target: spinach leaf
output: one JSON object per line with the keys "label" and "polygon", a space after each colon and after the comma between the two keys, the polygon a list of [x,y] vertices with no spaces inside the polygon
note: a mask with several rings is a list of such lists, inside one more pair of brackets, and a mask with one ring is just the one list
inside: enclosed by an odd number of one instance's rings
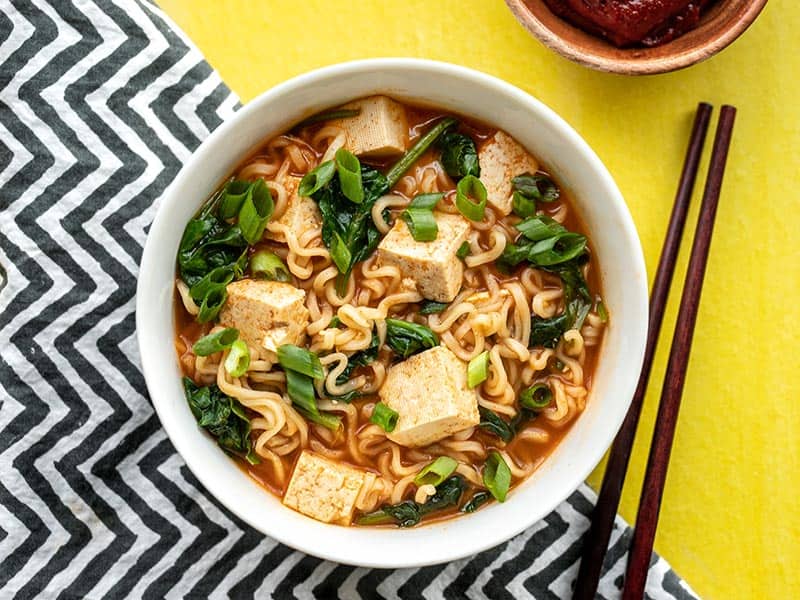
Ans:
{"label": "spinach leaf", "polygon": [[366,165],[361,164],[361,177],[364,194],[363,202],[357,204],[350,201],[343,193],[338,175],[333,177],[328,183],[311,196],[317,203],[323,218],[322,233],[323,242],[330,251],[338,247],[337,256],[346,256],[345,264],[337,264],[341,275],[337,280],[337,289],[341,295],[346,288],[348,278],[355,264],[369,257],[376,248],[381,236],[371,217],[371,209],[377,199],[388,191],[388,182],[380,172]]}
{"label": "spinach leaf", "polygon": [[357,520],[358,525],[375,525],[395,522],[399,527],[410,527],[417,524],[428,514],[453,506],[457,506],[467,486],[464,478],[458,475],[453,475],[436,487],[436,492],[422,504],[409,500],[393,505],[386,505],[377,511],[364,515]]}
{"label": "spinach leaf", "polygon": [[437,346],[439,342],[438,336],[427,326],[414,323],[402,320],[387,318],[385,322],[387,327],[386,336],[386,344],[397,354],[404,359],[414,354],[433,347]]}
{"label": "spinach leaf", "polygon": [[460,178],[469,175],[480,177],[480,166],[476,147],[474,141],[466,135],[448,131],[441,136],[437,144],[441,151],[441,162],[446,172],[453,178]]}
{"label": "spinach leaf", "polygon": [[570,329],[580,329],[591,307],[592,299],[588,286],[582,274],[581,267],[588,259],[588,254],[584,254],[576,259],[554,267],[546,267],[542,269],[560,275],[564,289],[564,296],[566,307],[564,313],[547,319],[533,315],[531,323],[531,335],[529,343],[529,347],[541,346],[554,349],[565,332]]}
{"label": "spinach leaf", "polygon": [[459,512],[468,513],[472,513],[489,500],[490,500],[492,496],[490,492],[486,491],[476,491],[473,495],[471,499],[463,505]]}
{"label": "spinach leaf", "polygon": [[419,314],[424,315],[435,314],[440,313],[445,311],[449,305],[448,303],[437,302],[431,300],[427,300],[423,302],[419,311]]}
{"label": "spinach leaf", "polygon": [[[370,345],[366,349],[356,352],[349,357],[347,365],[342,373],[337,377],[336,381],[337,385],[341,385],[347,382],[355,368],[368,365],[377,358],[379,349],[379,339],[377,335],[373,333]],[[341,397],[337,397],[339,400]]]}
{"label": "spinach leaf", "polygon": [[515,432],[512,426],[493,411],[482,406],[479,406],[480,421],[479,426],[484,429],[497,436],[507,444],[513,439]]}
{"label": "spinach leaf", "polygon": [[222,393],[216,385],[202,387],[198,386],[186,376],[183,380],[184,389],[188,404],[199,426],[204,428],[216,439],[218,444],[227,452],[244,458],[253,465],[260,462],[252,446],[250,438],[251,425],[242,405],[236,400]]}

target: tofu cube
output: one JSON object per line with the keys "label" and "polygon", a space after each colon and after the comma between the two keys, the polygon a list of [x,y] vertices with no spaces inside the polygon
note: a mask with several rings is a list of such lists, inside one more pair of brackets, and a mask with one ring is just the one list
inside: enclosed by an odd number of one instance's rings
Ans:
{"label": "tofu cube", "polygon": [[389,369],[379,393],[382,402],[397,412],[399,416],[396,427],[387,437],[398,444],[409,447],[426,446],[463,430],[479,424],[478,400],[476,391],[467,387],[467,365],[443,344],[415,355]]}
{"label": "tofu cube", "polygon": [[342,128],[347,136],[345,147],[357,156],[371,158],[381,158],[401,155],[408,147],[408,127],[405,109],[403,105],[385,96],[373,96],[348,103],[340,108],[347,109],[360,109],[360,114],[354,117],[334,120],[329,124]]}
{"label": "tofu cube", "polygon": [[511,212],[513,200],[511,178],[526,173],[535,173],[539,168],[536,160],[514,138],[502,131],[497,131],[480,149],[478,154],[481,171],[480,179],[487,190],[487,200],[489,204],[501,213],[506,216]]}
{"label": "tofu cube", "polygon": [[[311,229],[321,230],[322,218],[317,203],[311,198],[299,196],[297,192],[301,178],[293,176],[286,176],[280,181],[287,193],[288,199],[286,208],[282,215],[271,223],[277,223],[285,226],[299,238]],[[285,244],[285,235],[281,232],[270,232],[269,237]]]}
{"label": "tofu cube", "polygon": [[304,449],[297,461],[290,481],[283,498],[283,504],[303,514],[323,522],[349,525],[352,519],[356,501],[365,482],[366,476],[365,472],[329,459]]}
{"label": "tofu cube", "polygon": [[461,287],[464,267],[462,261],[457,258],[456,253],[462,244],[467,238],[470,227],[469,223],[461,216],[438,212],[434,213],[438,228],[437,238],[429,242],[422,242],[414,240],[405,221],[398,218],[392,228],[378,245],[379,260],[384,264],[399,267],[403,276],[413,279],[419,291],[425,298],[441,302],[450,302],[456,297]]}
{"label": "tofu cube", "polygon": [[220,324],[238,329],[241,337],[249,346],[274,351],[282,344],[298,344],[304,339],[306,328],[309,323],[309,312],[305,305],[305,291],[289,283],[263,280],[242,279],[227,285],[228,298],[219,315]]}

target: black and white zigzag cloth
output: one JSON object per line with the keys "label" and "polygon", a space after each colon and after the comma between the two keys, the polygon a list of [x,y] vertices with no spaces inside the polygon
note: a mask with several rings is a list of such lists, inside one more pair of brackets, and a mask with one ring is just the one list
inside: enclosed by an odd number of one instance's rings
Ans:
{"label": "black and white zigzag cloth", "polygon": [[[141,374],[134,328],[134,292],[142,247],[160,195],[201,140],[238,107],[238,101],[194,47],[154,5],[138,0],[0,0],[0,287],[0,546],[0,598],[167,598],[188,597],[536,599],[569,597],[594,493],[584,486],[547,518],[508,543],[474,557],[442,566],[394,571],[354,568],[315,559],[279,544],[245,525],[208,495],[175,452],[152,409]],[[601,586],[602,598],[617,597],[631,530],[618,519]],[[696,598],[662,559],[653,557],[647,594],[654,599]]]}

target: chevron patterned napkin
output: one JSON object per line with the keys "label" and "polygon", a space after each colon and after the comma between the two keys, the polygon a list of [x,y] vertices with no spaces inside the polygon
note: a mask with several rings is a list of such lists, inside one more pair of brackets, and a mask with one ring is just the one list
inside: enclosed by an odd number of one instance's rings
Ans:
{"label": "chevron patterned napkin", "polygon": [[[20,0],[0,5],[0,287],[0,438],[0,597],[91,598],[235,597],[318,598],[567,598],[576,576],[581,537],[596,496],[584,485],[548,517],[508,543],[468,559],[442,566],[392,571],[347,567],[295,552],[248,527],[207,494],[173,449],[150,405],[139,364],[134,325],[134,291],[142,247],[160,195],[201,140],[238,107],[238,101],[182,33],[152,3],[135,0],[110,1]],[[631,531],[618,517],[599,592],[603,598],[617,598]],[[656,599],[696,598],[662,558],[653,557],[647,595]]]}

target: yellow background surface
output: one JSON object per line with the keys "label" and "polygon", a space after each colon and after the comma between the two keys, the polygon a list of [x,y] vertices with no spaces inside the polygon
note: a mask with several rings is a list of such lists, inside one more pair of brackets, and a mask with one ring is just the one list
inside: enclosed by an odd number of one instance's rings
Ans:
{"label": "yellow background surface", "polygon": [[[502,0],[407,0],[356,2],[321,0],[161,0],[161,5],[191,37],[244,103],[282,80],[320,66],[351,59],[380,56],[418,56],[458,63],[501,77],[536,96],[562,115],[594,148],[616,178],[637,224],[652,281],[667,223],[696,102],[731,103],[739,109],[664,500],[656,547],[701,596],[711,598],[797,598],[800,594],[800,356],[796,343],[800,310],[800,201],[800,42],[800,4],[775,1],[737,42],[713,59],[677,73],[636,78],[594,72],[564,60],[538,43],[518,25]],[[624,518],[634,520],[679,294],[673,292],[621,507]],[[686,238],[675,281],[682,284],[689,244]],[[698,186],[686,233],[693,232],[702,184]],[[600,468],[589,480],[596,487],[602,478]],[[715,110],[706,158],[717,115]]]}

